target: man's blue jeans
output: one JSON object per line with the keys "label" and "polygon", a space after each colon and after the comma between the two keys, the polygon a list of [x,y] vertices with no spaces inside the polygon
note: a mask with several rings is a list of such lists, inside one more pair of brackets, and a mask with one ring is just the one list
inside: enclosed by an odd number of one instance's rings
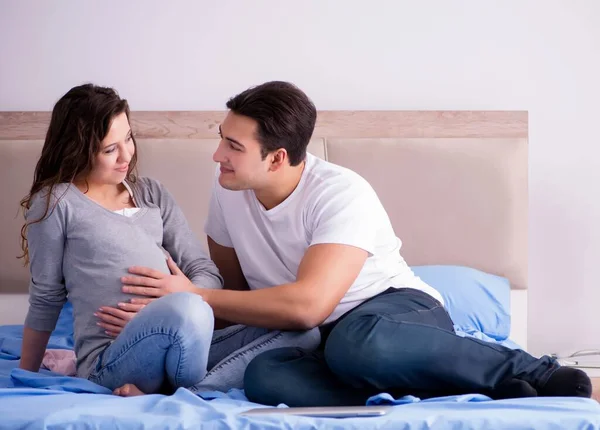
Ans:
{"label": "man's blue jeans", "polygon": [[250,401],[271,405],[284,403],[290,406],[324,406],[363,405],[370,396],[387,391],[394,396],[413,395],[423,398],[469,393],[489,393],[501,384],[515,378],[528,382],[534,387],[542,386],[559,365],[549,357],[536,358],[521,350],[513,350],[504,346],[458,335],[454,332],[453,323],[444,307],[430,295],[414,289],[403,288],[388,290],[345,314],[331,327],[325,327],[322,346],[316,350],[307,351],[301,348],[280,348],[259,354],[248,366],[245,375],[245,392]]}
{"label": "man's blue jeans", "polygon": [[280,347],[297,346],[311,350],[317,348],[320,342],[320,333],[317,329],[305,332],[277,331],[238,325],[214,332],[214,319],[212,309],[199,295],[188,293],[173,293],[152,302],[139,312],[126,326],[120,335],[97,358],[95,366],[88,379],[100,385],[113,389],[128,383],[136,384],[144,393],[156,393],[166,388],[170,389],[182,387],[198,392],[211,390],[226,391],[232,388],[243,388],[243,378],[245,369],[250,360],[261,352]]}

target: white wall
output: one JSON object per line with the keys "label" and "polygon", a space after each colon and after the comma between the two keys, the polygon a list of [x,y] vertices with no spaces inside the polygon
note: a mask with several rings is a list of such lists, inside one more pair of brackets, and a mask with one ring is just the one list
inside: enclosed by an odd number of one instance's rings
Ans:
{"label": "white wall", "polygon": [[[600,259],[600,181],[597,129],[600,93],[600,1],[446,1],[310,1],[304,2],[256,1],[183,1],[167,3],[163,1],[0,1],[0,110],[50,110],[55,100],[73,85],[89,80],[116,87],[136,110],[184,110],[223,109],[226,98],[251,85],[272,79],[292,80],[308,92],[320,109],[518,109],[530,111],[530,246],[529,347],[535,353],[600,346],[599,323],[593,315],[600,301],[597,276]],[[13,306],[3,297],[4,311]]]}

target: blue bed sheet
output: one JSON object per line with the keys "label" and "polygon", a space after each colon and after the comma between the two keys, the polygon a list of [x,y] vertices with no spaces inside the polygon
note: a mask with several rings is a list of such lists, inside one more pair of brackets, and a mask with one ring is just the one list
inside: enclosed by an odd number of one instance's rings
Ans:
{"label": "blue bed sheet", "polygon": [[[196,395],[185,389],[180,389],[171,396],[155,395],[127,398],[114,397],[107,389],[82,379],[58,375],[48,371],[34,373],[18,369],[21,342],[22,326],[1,326],[0,331],[0,428],[30,428],[43,429],[66,428],[103,428],[126,429],[152,428],[269,429],[294,428],[344,429],[387,428],[411,430],[438,429],[569,429],[600,429],[600,406],[595,400],[571,398],[533,398],[495,401],[478,394],[423,400],[409,396],[395,400],[385,392],[368,400],[370,404],[396,404],[389,415],[373,418],[323,419],[305,417],[281,416],[241,417],[238,413],[260,405],[249,402],[241,390],[232,390],[228,393],[208,392]],[[66,307],[60,317],[58,326],[51,338],[49,348],[73,349],[70,308]]]}

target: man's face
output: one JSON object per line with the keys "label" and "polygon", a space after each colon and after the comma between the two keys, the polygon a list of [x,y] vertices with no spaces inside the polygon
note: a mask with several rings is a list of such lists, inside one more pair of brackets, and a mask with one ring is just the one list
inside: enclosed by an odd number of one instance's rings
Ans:
{"label": "man's face", "polygon": [[229,112],[220,127],[221,140],[217,149],[213,155],[213,160],[220,164],[220,171],[219,182],[222,187],[232,190],[257,189],[266,184],[270,163],[270,155],[262,161],[260,144],[256,138],[257,126],[256,121],[248,117]]}

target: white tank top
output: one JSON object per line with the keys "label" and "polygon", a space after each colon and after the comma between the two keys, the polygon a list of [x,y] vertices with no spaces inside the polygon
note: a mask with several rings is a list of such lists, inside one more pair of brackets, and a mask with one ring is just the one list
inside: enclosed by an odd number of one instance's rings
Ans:
{"label": "white tank top", "polygon": [[140,209],[137,205],[134,198],[133,193],[129,185],[126,181],[123,181],[123,184],[129,193],[131,197],[133,204],[137,207],[129,208],[125,208],[117,210],[113,211],[126,217],[130,217],[134,214],[140,210]]}

